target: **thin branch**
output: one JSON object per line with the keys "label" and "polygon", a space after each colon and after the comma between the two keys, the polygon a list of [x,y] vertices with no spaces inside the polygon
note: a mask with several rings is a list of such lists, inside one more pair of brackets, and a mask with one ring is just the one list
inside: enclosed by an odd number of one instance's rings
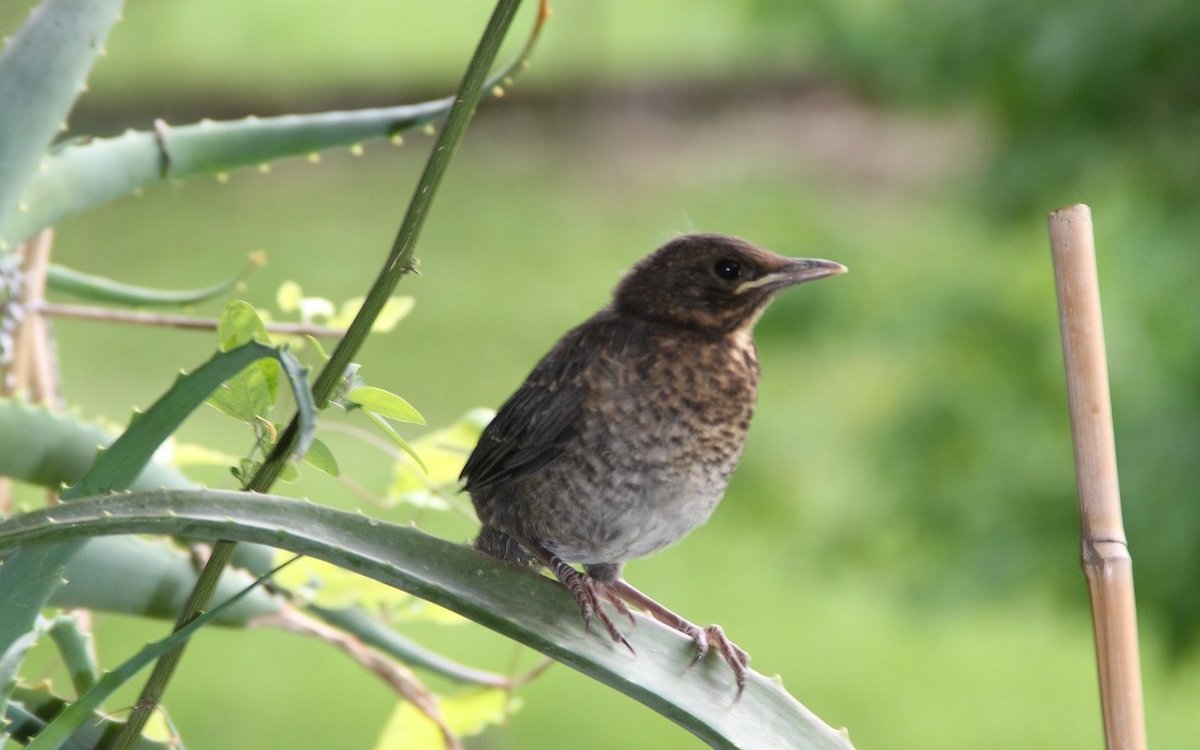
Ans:
{"label": "thin branch", "polygon": [[[16,351],[18,383],[29,393],[33,402],[58,406],[58,388],[49,330],[42,319],[26,316]],[[27,311],[43,302],[45,297],[46,276],[53,244],[54,233],[52,229],[45,229],[24,245],[25,250],[24,279],[22,303]]]}
{"label": "thin branch", "polygon": [[1108,377],[1091,214],[1089,207],[1079,204],[1049,214],[1049,227],[1058,297],[1082,527],[1082,559],[1091,595],[1106,743],[1109,750],[1146,750],[1146,742],[1132,567],[1122,519]]}
{"label": "thin branch", "polygon": [[[98,307],[83,305],[51,303],[42,302],[29,308],[29,312],[44,316],[127,324],[198,330],[217,330],[219,320],[210,318]],[[267,332],[285,335],[309,335],[319,338],[336,338],[346,333],[344,329],[305,323],[273,322],[265,324]]]}
{"label": "thin branch", "polygon": [[366,645],[357,638],[310,616],[290,606],[286,606],[278,612],[258,618],[249,624],[253,627],[271,627],[316,638],[342,651],[363,667],[377,675],[402,698],[407,700],[439,728],[447,748],[453,750],[461,750],[462,744],[446,723],[432,693],[411,670],[377,650]]}

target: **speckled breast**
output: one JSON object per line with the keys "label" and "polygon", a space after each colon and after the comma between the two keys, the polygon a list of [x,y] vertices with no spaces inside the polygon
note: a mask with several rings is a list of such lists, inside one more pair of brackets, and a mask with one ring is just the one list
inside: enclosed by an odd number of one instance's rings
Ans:
{"label": "speckled breast", "polygon": [[652,331],[616,356],[599,355],[584,375],[587,395],[579,437],[559,460],[546,467],[546,473],[563,475],[537,483],[543,487],[571,487],[568,493],[541,501],[563,505],[562,512],[542,516],[546,526],[536,532],[547,548],[569,562],[613,563],[644,556],[672,544],[710,518],[742,453],[755,402],[759,368],[754,346],[748,335],[715,339],[674,331]]}

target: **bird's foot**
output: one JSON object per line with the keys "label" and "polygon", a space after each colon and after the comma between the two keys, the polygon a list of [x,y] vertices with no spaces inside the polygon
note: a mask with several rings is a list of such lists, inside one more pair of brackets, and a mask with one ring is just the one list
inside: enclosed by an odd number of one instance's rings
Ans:
{"label": "bird's foot", "polygon": [[660,622],[682,633],[692,639],[695,647],[694,663],[702,661],[708,654],[711,648],[715,648],[734,673],[737,689],[737,697],[740,698],[745,688],[748,674],[749,654],[729,640],[720,625],[711,625],[706,628],[701,628],[686,620],[633,587],[623,580],[617,580],[611,586],[614,593],[631,604],[645,611]]}
{"label": "bird's foot", "polygon": [[707,656],[708,646],[714,646],[734,673],[737,686],[737,695],[739,699],[743,692],[747,681],[749,658],[748,653],[729,640],[720,625],[711,624],[703,632],[706,637],[707,643],[704,649],[697,648],[697,662]]}
{"label": "bird's foot", "polygon": [[633,654],[637,653],[601,605],[601,601],[607,601],[619,612],[628,617],[631,623],[635,621],[629,609],[608,584],[580,572],[559,558],[553,556],[550,561],[551,570],[555,575],[574,596],[580,608],[586,627],[590,632],[593,615],[601,622],[614,641],[622,644]]}

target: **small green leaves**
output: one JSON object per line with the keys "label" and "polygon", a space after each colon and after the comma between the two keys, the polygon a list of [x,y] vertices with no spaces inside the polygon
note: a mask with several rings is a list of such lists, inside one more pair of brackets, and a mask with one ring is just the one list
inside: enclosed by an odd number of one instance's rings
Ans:
{"label": "small green leaves", "polygon": [[334,455],[328,446],[321,440],[314,438],[309,450],[304,457],[304,461],[319,470],[331,476],[336,477],[340,476],[340,468]]}
{"label": "small green leaves", "polygon": [[[259,421],[266,418],[277,399],[280,376],[280,365],[276,360],[260,359],[247,366],[245,370],[225,382],[208,398],[208,403],[229,416],[255,426],[256,431],[260,428]],[[270,345],[270,338],[263,323],[252,306],[245,302],[236,300],[229,303],[219,319],[218,336],[220,351],[229,351],[252,341]]]}
{"label": "small green leaves", "polygon": [[[276,291],[276,303],[280,310],[287,313],[299,312],[302,322],[323,325],[334,328],[347,328],[357,314],[364,301],[363,297],[350,298],[339,307],[330,300],[322,297],[304,296],[300,285],[293,281],[285,281]],[[392,296],[386,300],[371,327],[372,332],[380,333],[392,331],[398,323],[410,313],[415,304],[413,298],[408,296]]]}
{"label": "small green leaves", "polygon": [[426,421],[414,407],[401,397],[384,389],[370,386],[359,386],[345,394],[345,399],[350,402],[356,404],[365,410],[399,422],[424,425]]}
{"label": "small green leaves", "polygon": [[349,389],[342,398],[342,402],[350,404],[349,408],[360,407],[368,419],[380,429],[389,439],[406,453],[424,470],[425,465],[422,459],[407,441],[396,432],[387,419],[391,419],[399,422],[424,425],[425,421],[421,414],[410,404],[400,396],[383,389],[371,386],[360,385]]}
{"label": "small green leaves", "polygon": [[[288,354],[256,342],[251,342],[218,354],[193,372],[179,377],[170,389],[147,411],[134,417],[125,433],[104,452],[80,482],[63,493],[63,499],[71,499],[85,495],[122,490],[128,487],[148,462],[156,449],[201,402],[220,384],[249,365],[265,358],[280,361],[295,360]],[[311,438],[314,410],[309,390],[298,364],[290,364],[285,368],[301,411],[306,428],[300,445],[305,449]]]}
{"label": "small green leaves", "polygon": [[255,340],[268,346],[271,342],[265,327],[253,306],[243,301],[235,300],[228,303],[219,320],[218,327],[218,340],[221,351],[228,351]]}
{"label": "small green leaves", "polygon": [[424,435],[413,442],[412,449],[423,458],[420,471],[411,461],[402,459],[396,462],[391,485],[387,493],[387,499],[392,502],[400,502],[426,508],[445,509],[449,506],[445,498],[457,490],[462,467],[494,413],[487,409],[477,409],[468,413],[449,426]]}
{"label": "small green leaves", "polygon": [[374,424],[396,445],[410,457],[424,470],[426,469],[424,462],[414,449],[399,435],[386,419],[375,413],[368,411],[364,411],[364,413],[370,421]]}
{"label": "small green leaves", "polygon": [[338,610],[356,607],[369,612],[384,613],[386,622],[397,623],[427,622],[443,625],[461,624],[466,621],[460,615],[400,590],[318,559],[303,557],[276,578],[278,584],[306,603],[328,610]]}

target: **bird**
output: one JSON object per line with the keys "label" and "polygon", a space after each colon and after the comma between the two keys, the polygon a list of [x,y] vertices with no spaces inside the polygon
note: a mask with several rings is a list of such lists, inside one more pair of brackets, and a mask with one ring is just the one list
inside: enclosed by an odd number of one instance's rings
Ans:
{"label": "bird", "polygon": [[573,594],[587,627],[597,617],[613,640],[636,653],[603,605],[635,622],[629,604],[692,639],[697,662],[715,648],[733,671],[739,697],[746,684],[749,656],[716,625],[698,627],[633,587],[622,576],[623,563],[664,549],[707,521],[720,501],[741,456],[755,406],[760,367],[752,332],[767,305],[784,288],[844,273],[847,267],[824,259],[788,258],[729,235],[692,233],[677,236],[635,264],[617,284],[610,303],[561,337],[499,409],[464,464],[460,479],[482,524],[474,546],[491,557],[548,570]]}

